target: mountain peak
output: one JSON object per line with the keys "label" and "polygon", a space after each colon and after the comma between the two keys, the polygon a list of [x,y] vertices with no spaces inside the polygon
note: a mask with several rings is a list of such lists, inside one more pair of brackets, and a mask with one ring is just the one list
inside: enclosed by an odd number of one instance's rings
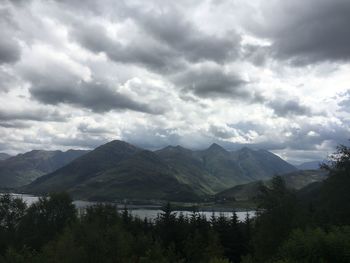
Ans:
{"label": "mountain peak", "polygon": [[227,152],[224,148],[216,143],[212,143],[214,144],[211,144],[209,148],[206,150],[213,151]]}
{"label": "mountain peak", "polygon": [[245,146],[241,148],[240,151],[244,151],[249,152],[254,150],[246,146]]}
{"label": "mountain peak", "polygon": [[124,141],[118,140],[113,140],[96,148],[96,150],[109,150],[113,149],[115,152],[115,150],[124,151],[126,150],[135,152],[140,150],[142,150],[137,147]]}

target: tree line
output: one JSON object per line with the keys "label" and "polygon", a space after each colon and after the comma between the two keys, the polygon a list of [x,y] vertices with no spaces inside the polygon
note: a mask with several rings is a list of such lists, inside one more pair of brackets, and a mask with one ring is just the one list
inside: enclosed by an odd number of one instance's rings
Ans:
{"label": "tree line", "polygon": [[239,263],[263,262],[282,263],[307,262],[350,262],[350,148],[339,145],[337,152],[331,156],[330,164],[322,166],[329,171],[329,178],[322,183],[314,184],[299,192],[290,191],[281,177],[274,177],[271,187],[262,186],[257,202],[258,206],[257,216],[253,218],[246,217],[243,223],[239,221],[235,212],[229,218],[224,216],[206,218],[195,211],[189,216],[175,215],[170,203],[166,204],[157,218],[152,221],[135,217],[126,209],[119,211],[113,205],[99,204],[88,207],[84,213],[79,215],[68,194],[64,193],[53,193],[28,206],[22,199],[6,194],[0,195],[0,262],[22,263],[26,262],[75,262],[127,262],[170,262]]}

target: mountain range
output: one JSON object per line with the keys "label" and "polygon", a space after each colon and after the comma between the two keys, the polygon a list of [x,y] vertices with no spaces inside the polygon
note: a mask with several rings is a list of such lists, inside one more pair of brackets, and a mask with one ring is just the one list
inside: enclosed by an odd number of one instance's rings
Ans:
{"label": "mountain range", "polygon": [[300,170],[315,170],[320,168],[321,163],[326,162],[324,161],[312,161],[308,162],[305,162],[295,167],[298,168]]}
{"label": "mountain range", "polygon": [[34,150],[29,152],[11,157],[10,156],[0,161],[0,188],[12,188],[22,186],[30,183],[36,179],[41,176],[52,172],[65,165],[86,153],[88,151],[76,150],[69,150],[65,152],[59,151],[54,151]]}
{"label": "mountain range", "polygon": [[41,194],[53,191],[67,191],[75,198],[91,200],[141,199],[196,200],[211,195],[235,185],[261,180],[268,180],[274,175],[297,171],[295,167],[270,152],[263,150],[254,150],[247,148],[243,148],[237,151],[228,151],[215,143],[207,149],[199,151],[194,151],[178,146],[169,146],[163,149],[152,152],[132,145],[125,142],[116,140],[103,145],[90,152],[85,154],[53,172],[40,177],[27,186],[23,187],[22,191],[30,193]]}
{"label": "mountain range", "polygon": [[11,157],[11,156],[5,153],[0,153],[0,161],[3,160],[5,160]]}
{"label": "mountain range", "polygon": [[[235,186],[218,193],[215,196],[217,200],[228,200],[245,201],[252,200],[258,196],[260,191],[261,186],[266,185],[268,188],[271,184],[271,180],[267,180],[265,181],[257,181],[245,184]],[[312,184],[321,182],[326,179],[328,175],[327,171],[318,169],[316,170],[300,170],[285,174],[281,175],[285,182],[287,187],[294,190],[300,190]]]}

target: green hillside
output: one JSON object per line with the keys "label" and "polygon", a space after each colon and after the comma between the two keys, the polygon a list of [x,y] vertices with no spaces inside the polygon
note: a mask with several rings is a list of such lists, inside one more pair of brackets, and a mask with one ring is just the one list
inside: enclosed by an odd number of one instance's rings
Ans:
{"label": "green hillside", "polygon": [[[317,184],[325,180],[328,176],[326,171],[320,170],[307,170],[305,171],[298,171],[285,174],[281,175],[285,182],[288,188],[294,190],[300,190],[302,194],[303,192],[308,193],[309,186]],[[235,186],[218,193],[215,196],[217,200],[224,200],[231,201],[229,200],[243,201],[252,200],[258,196],[262,185],[269,187],[271,183],[271,180],[266,180],[264,181],[256,181],[249,183]]]}
{"label": "green hillside", "polygon": [[62,167],[78,157],[80,157],[88,151],[74,150],[70,150],[65,152],[59,151],[52,151],[35,150],[14,156],[0,162],[0,188],[17,187],[22,186],[30,183],[41,176],[45,174],[50,173],[61,167]]}

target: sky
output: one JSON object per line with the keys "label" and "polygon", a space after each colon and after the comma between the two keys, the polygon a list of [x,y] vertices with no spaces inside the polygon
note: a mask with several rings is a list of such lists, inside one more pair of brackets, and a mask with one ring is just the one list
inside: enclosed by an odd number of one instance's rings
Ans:
{"label": "sky", "polygon": [[203,149],[216,142],[230,151],[245,146],[269,150],[293,163],[323,159],[333,152],[337,144],[348,144],[350,124],[350,0],[273,0],[269,1],[257,0],[179,0],[175,1],[155,0],[146,1],[138,0],[85,0],[0,0],[0,151],[14,154],[35,149],[90,149],[114,139],[124,140],[147,149],[156,149],[169,145],[180,145],[193,149]]}

